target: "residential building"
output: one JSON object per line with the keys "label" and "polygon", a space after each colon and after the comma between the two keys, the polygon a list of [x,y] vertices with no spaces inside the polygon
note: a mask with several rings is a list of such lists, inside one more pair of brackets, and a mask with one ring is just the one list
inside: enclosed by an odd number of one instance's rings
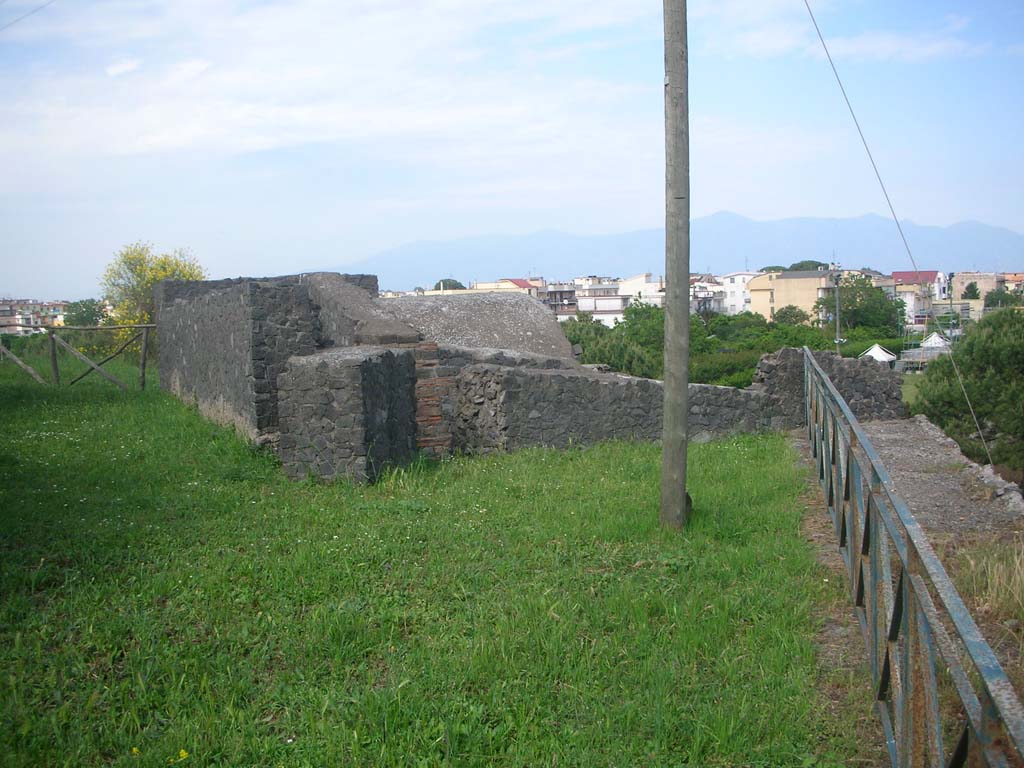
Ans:
{"label": "residential building", "polygon": [[[773,320],[776,310],[792,305],[806,312],[813,318],[823,319],[827,314],[821,314],[816,306],[818,299],[834,296],[834,272],[826,269],[809,271],[788,271],[764,273],[750,279],[746,285],[751,297],[750,311],[761,315],[769,320]],[[842,270],[842,277],[857,276],[861,274],[859,270]]]}
{"label": "residential building", "polygon": [[592,275],[574,279],[575,291],[578,311],[588,313],[595,319],[610,327],[624,318],[624,310],[631,300],[630,295],[619,295],[621,280],[609,277]]}
{"label": "residential building", "polygon": [[723,286],[715,276],[707,274],[690,277],[690,313],[695,314],[703,314],[714,313],[721,314],[725,312],[725,305],[726,293]]}
{"label": "residential building", "polygon": [[732,272],[722,276],[719,280],[724,289],[725,293],[723,310],[725,314],[734,315],[750,310],[751,300],[748,284],[750,280],[762,274],[758,272],[741,271],[739,272]]}
{"label": "residential building", "polygon": [[[540,277],[532,277],[530,278],[503,278],[497,281],[489,282],[473,282],[467,290],[477,292],[521,292],[539,298],[546,293],[546,281]],[[424,292],[430,294],[439,292]],[[453,291],[445,291],[446,294]]]}
{"label": "residential building", "polygon": [[575,283],[569,282],[547,284],[545,302],[555,314],[557,319],[562,320],[574,317],[578,311]]}
{"label": "residential building", "polygon": [[[50,327],[58,327],[64,325],[64,315],[69,302],[63,301],[42,301],[27,299],[0,299],[0,333],[19,335],[25,335],[38,332]],[[21,326],[32,326],[32,328],[19,327]]]}
{"label": "residential building", "polygon": [[1005,280],[1003,274],[992,272],[957,272],[953,274],[952,287],[953,294],[955,301],[964,298],[963,294],[969,284],[975,283],[978,289],[980,299],[984,299],[986,294],[1005,286]]}
{"label": "residential building", "polygon": [[948,301],[947,277],[943,272],[932,270],[920,271],[894,271],[892,275],[895,298],[905,301],[905,322],[909,325],[926,325],[928,320],[934,313],[933,303]]}
{"label": "residential building", "polygon": [[632,299],[638,299],[643,303],[655,306],[663,306],[665,293],[665,286],[663,277],[659,276],[657,280],[653,279],[652,273],[642,273],[619,281],[619,294],[628,296]]}
{"label": "residential building", "polygon": [[525,293],[540,299],[544,298],[546,291],[546,281],[541,277],[529,278],[503,278],[496,281],[486,281],[472,282],[469,288],[445,288],[425,290],[404,291],[382,291],[379,295],[383,298],[393,298],[409,295],[421,295],[425,296],[479,293],[508,292]]}
{"label": "residential building", "polygon": [[1011,273],[1002,273],[1003,283],[1006,290],[1012,292],[1024,292],[1024,272],[1013,272]]}

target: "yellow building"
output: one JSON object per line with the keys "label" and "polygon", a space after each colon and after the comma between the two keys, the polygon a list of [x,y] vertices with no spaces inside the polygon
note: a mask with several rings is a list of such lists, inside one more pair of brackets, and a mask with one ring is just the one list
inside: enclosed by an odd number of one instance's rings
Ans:
{"label": "yellow building", "polygon": [[[814,319],[819,316],[814,304],[821,298],[833,296],[833,271],[789,271],[766,273],[753,278],[747,284],[751,299],[750,311],[760,315],[772,321],[777,310],[790,305],[800,308]],[[843,270],[843,278],[862,274],[857,270]]]}

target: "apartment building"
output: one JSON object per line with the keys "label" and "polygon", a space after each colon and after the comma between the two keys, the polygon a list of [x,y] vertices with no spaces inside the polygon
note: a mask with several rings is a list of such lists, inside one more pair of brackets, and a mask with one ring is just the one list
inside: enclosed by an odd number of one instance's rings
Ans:
{"label": "apartment building", "polygon": [[894,294],[895,298],[905,301],[905,324],[910,325],[925,325],[934,312],[934,303],[948,301],[948,281],[945,273],[934,270],[924,270],[920,271],[894,271],[892,275]]}
{"label": "apartment building", "polygon": [[[746,285],[751,297],[750,311],[761,315],[769,320],[773,320],[776,310],[789,305],[795,306],[807,313],[813,318],[819,314],[815,306],[819,299],[833,296],[834,286],[833,277],[835,273],[828,270],[815,270],[813,271],[788,271],[764,273],[751,278]],[[861,275],[860,270],[842,270],[842,276]]]}
{"label": "apartment building", "polygon": [[[39,332],[49,327],[58,327],[64,325],[64,316],[68,303],[64,301],[41,301],[26,299],[0,299],[0,333],[18,335],[23,335]],[[19,326],[32,326],[30,329]]]}
{"label": "apartment building", "polygon": [[727,273],[718,279],[725,293],[723,308],[724,313],[730,315],[739,314],[746,311],[750,311],[751,303],[751,297],[748,287],[749,280],[763,274],[759,272],[742,271]]}

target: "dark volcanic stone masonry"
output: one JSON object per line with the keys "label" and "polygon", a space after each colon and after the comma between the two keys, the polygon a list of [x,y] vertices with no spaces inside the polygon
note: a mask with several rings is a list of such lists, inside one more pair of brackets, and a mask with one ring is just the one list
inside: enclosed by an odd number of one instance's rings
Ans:
{"label": "dark volcanic stone masonry", "polygon": [[358,481],[374,480],[385,467],[405,465],[414,457],[416,436],[415,409],[415,369],[413,352],[405,350],[393,351],[376,347],[335,348],[306,357],[292,357],[288,371],[278,378],[281,435],[277,447],[284,468],[289,477],[300,478],[310,475],[325,478],[347,476]]}
{"label": "dark volcanic stone masonry", "polygon": [[[828,351],[816,351],[813,356],[850,406],[856,418],[861,421],[900,419],[907,417],[907,409],[902,399],[902,378],[900,373],[892,370],[886,365],[867,358],[859,359],[845,358]],[[773,354],[765,355],[758,364],[753,387],[764,391],[769,397],[777,428],[795,428],[805,424],[804,403],[804,363],[802,350],[787,348]]]}
{"label": "dark volcanic stone masonry", "polygon": [[[578,365],[551,311],[530,296],[491,294],[380,299],[374,276],[315,273],[286,277],[197,282],[165,281],[156,290],[161,384],[213,420],[234,426],[249,439],[275,447],[289,476],[347,477],[360,481],[373,480],[384,467],[408,463],[418,450],[441,458],[454,452],[483,453],[537,445],[562,447],[612,439],[658,440],[662,431],[662,383],[600,371]],[[791,428],[803,425],[803,360],[801,350],[783,350],[761,360],[754,385],[746,389],[690,385],[689,419],[691,439],[699,442],[719,435]],[[814,354],[861,420],[903,418],[899,375],[872,361],[843,359],[829,353]]]}
{"label": "dark volcanic stone masonry", "polygon": [[[485,453],[539,445],[561,448],[607,440],[656,440],[661,439],[663,388],[659,381],[584,370],[553,370],[477,365],[465,368],[458,376],[458,410],[455,428],[455,448],[468,453]],[[691,440],[702,442],[721,435],[766,430],[771,426],[764,393],[725,387],[693,384],[689,388],[689,420]]]}

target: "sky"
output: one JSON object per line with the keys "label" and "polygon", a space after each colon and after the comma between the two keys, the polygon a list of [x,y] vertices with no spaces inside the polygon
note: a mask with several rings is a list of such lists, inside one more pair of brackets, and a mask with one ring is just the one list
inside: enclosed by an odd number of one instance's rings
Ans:
{"label": "sky", "polygon": [[[161,252],[188,248],[214,278],[281,274],[352,263],[408,241],[555,230],[584,234],[625,232],[664,224],[662,5],[648,0],[60,0],[0,33],[0,295],[74,299],[98,295],[98,276],[120,247],[138,240]],[[901,218],[937,226],[971,219],[1024,232],[1024,4],[1020,0],[946,1],[811,0]],[[692,215],[727,210],[758,219],[888,212],[801,0],[689,0]],[[0,1],[0,27],[40,4],[41,0]]]}

